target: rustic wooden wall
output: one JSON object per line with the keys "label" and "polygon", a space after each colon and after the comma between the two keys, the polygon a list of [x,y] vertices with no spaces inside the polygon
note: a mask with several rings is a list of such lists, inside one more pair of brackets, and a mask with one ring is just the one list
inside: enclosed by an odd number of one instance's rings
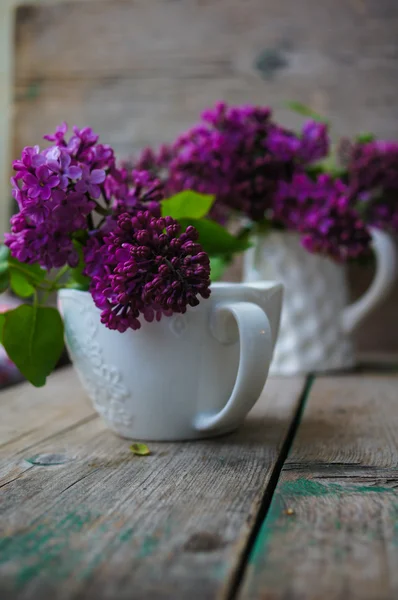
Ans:
{"label": "rustic wooden wall", "polygon": [[[143,146],[169,140],[195,120],[202,109],[221,98],[233,103],[252,102],[274,106],[277,117],[290,126],[297,126],[301,119],[284,108],[284,102],[291,99],[303,101],[332,119],[334,136],[368,130],[388,138],[398,138],[398,2],[394,0],[243,0],[103,0],[92,2],[20,7],[16,13],[13,155],[17,154],[25,144],[36,144],[42,133],[51,130],[62,120],[81,125],[88,124],[101,133],[104,140],[113,144],[120,155],[127,155]],[[372,317],[359,335],[362,349],[398,350],[396,307],[398,296],[397,289],[393,300]],[[353,289],[356,294],[369,274],[355,275]]]}

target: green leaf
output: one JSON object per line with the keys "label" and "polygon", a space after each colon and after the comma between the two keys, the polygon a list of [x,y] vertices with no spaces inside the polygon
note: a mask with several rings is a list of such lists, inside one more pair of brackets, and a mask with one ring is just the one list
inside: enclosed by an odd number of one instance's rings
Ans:
{"label": "green leaf", "polygon": [[39,387],[44,385],[47,377],[55,367],[63,350],[64,345],[63,336],[63,322],[56,308],[26,305],[22,305],[17,308],[6,313],[3,331],[3,345],[9,357],[16,365],[24,376],[34,385]]}
{"label": "green leaf", "polygon": [[0,293],[2,293],[7,290],[7,289],[9,286],[9,275],[8,270],[2,273],[0,271]]}
{"label": "green leaf", "polygon": [[200,219],[206,216],[211,208],[215,200],[215,196],[201,194],[190,190],[186,190],[177,194],[170,198],[163,200],[161,203],[162,216],[170,216],[178,220],[187,218],[188,219]]}
{"label": "green leaf", "polygon": [[216,256],[210,256],[210,264],[211,270],[210,277],[212,282],[219,281],[222,277],[226,269],[230,265],[231,259],[226,257]]}
{"label": "green leaf", "polygon": [[29,282],[25,275],[19,271],[15,269],[11,269],[10,274],[10,282],[12,290],[20,297],[24,298],[34,295],[35,289]]}
{"label": "green leaf", "polygon": [[328,120],[320,115],[314,111],[309,107],[300,102],[294,101],[289,101],[285,103],[286,107],[295,112],[303,116],[311,118],[315,121],[320,122],[327,124]]}
{"label": "green leaf", "polygon": [[199,234],[199,242],[205,251],[210,255],[219,255],[232,254],[236,252],[242,252],[250,247],[249,239],[239,239],[228,232],[224,227],[213,221],[205,219],[194,220],[192,219],[182,219],[180,221],[183,231],[189,225],[193,225],[197,230]]}
{"label": "green leaf", "polygon": [[142,443],[134,442],[136,443],[134,443],[130,445],[130,449],[133,453],[134,454],[140,456],[146,456],[151,454],[151,452],[147,445]]}
{"label": "green leaf", "polygon": [[9,253],[9,248],[4,245],[0,245],[0,293],[4,292],[9,286],[9,267],[8,263]]}
{"label": "green leaf", "polygon": [[347,170],[343,167],[338,164],[335,157],[331,155],[326,158],[311,165],[306,168],[306,172],[312,177],[316,177],[321,174],[327,173],[333,177],[343,177],[347,174]]}
{"label": "green leaf", "polygon": [[32,284],[37,284],[44,280],[46,275],[46,271],[37,264],[30,264],[22,263],[13,257],[10,256],[8,259],[9,268],[11,273],[13,271],[17,271],[25,276],[26,279]]}
{"label": "green leaf", "polygon": [[33,265],[22,263],[10,255],[8,259],[9,277],[12,290],[19,296],[23,298],[31,296],[35,290],[35,286],[41,282],[46,277],[46,271],[41,268],[38,264],[33,264]]}
{"label": "green leaf", "polygon": [[83,291],[88,291],[89,287],[90,279],[82,274],[85,266],[83,252],[83,248],[82,244],[78,241],[74,239],[73,244],[79,255],[79,261],[78,266],[69,270],[70,276],[66,287]]}
{"label": "green leaf", "polygon": [[0,341],[1,345],[3,343],[2,338],[3,340],[3,330],[5,321],[6,313],[7,312],[2,312],[4,313],[0,313]]}
{"label": "green leaf", "polygon": [[356,141],[359,143],[365,144],[371,142],[375,140],[375,135],[369,132],[362,132],[356,136]]}

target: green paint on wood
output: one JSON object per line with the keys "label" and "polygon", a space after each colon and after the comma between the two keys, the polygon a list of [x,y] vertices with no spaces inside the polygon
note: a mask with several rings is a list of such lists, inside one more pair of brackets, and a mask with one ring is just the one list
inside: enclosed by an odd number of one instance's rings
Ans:
{"label": "green paint on wood", "polygon": [[248,562],[254,566],[261,563],[261,560],[268,549],[268,546],[272,538],[276,534],[285,532],[294,522],[294,519],[285,514],[285,506],[281,494],[275,493],[274,497],[267,515],[258,535]]}
{"label": "green paint on wood", "polygon": [[[84,557],[85,549],[74,546],[74,536],[83,532],[88,536],[101,539],[105,530],[113,530],[113,520],[103,524],[101,514],[95,514],[91,511],[82,509],[78,512],[70,513],[58,521],[46,519],[26,529],[16,531],[1,541],[0,548],[0,567],[3,572],[7,572],[7,567],[18,565],[19,569],[12,580],[6,582],[16,590],[20,590],[39,575],[48,581],[53,583],[68,579],[72,573],[79,575],[79,565],[84,563]],[[95,546],[95,539],[91,541],[91,545]]]}
{"label": "green paint on wood", "polygon": [[152,555],[158,546],[159,542],[159,536],[149,535],[144,538],[138,552],[137,556],[140,558],[145,558]]}
{"label": "green paint on wood", "polygon": [[368,493],[394,493],[394,489],[390,487],[380,486],[367,486],[351,484],[343,485],[335,483],[319,483],[318,481],[302,478],[296,479],[298,480],[283,482],[280,486],[279,492],[282,496],[301,497],[319,497],[334,494],[348,494],[357,493],[361,494]]}
{"label": "green paint on wood", "polygon": [[[286,509],[290,507],[295,508],[291,505],[292,499],[305,497],[314,498],[336,495],[377,493],[397,493],[393,488],[382,486],[367,486],[350,484],[344,485],[333,483],[320,483],[316,481],[300,478],[296,480],[284,482],[280,484],[274,495],[270,508],[258,535],[248,562],[255,568],[263,569],[264,565],[264,555],[266,555],[271,539],[282,533],[286,533],[291,529],[296,526],[297,520],[286,513]],[[340,530],[342,527],[341,521],[336,520],[335,525],[336,530]]]}
{"label": "green paint on wood", "polygon": [[130,540],[135,530],[135,528],[133,527],[131,527],[120,533],[119,538],[120,542],[124,543]]}

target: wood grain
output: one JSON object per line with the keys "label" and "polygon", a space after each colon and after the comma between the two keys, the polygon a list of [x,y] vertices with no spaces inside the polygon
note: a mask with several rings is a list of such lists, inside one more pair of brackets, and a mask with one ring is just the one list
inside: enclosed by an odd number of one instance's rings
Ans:
{"label": "wood grain", "polygon": [[[322,0],[215,0],[150,0],[95,0],[91,2],[58,3],[52,6],[27,4],[16,11],[13,141],[12,155],[17,157],[23,146],[37,144],[43,134],[64,120],[81,126],[89,124],[109,143],[113,144],[119,156],[128,156],[145,146],[172,140],[178,133],[196,122],[202,110],[221,98],[232,103],[252,102],[272,106],[278,119],[288,126],[297,127],[302,120],[284,108],[284,103],[291,99],[304,102],[329,117],[333,124],[332,137],[355,134],[365,130],[390,139],[398,136],[398,60],[398,3],[394,0]],[[369,318],[357,335],[360,351],[398,351],[398,323],[393,316],[398,296],[398,285],[391,299]],[[351,274],[353,296],[358,296],[370,282],[371,272],[356,269]],[[235,279],[240,277],[239,262],[229,273]]]}
{"label": "wood grain", "polygon": [[[34,455],[34,449],[38,444],[55,438],[61,433],[75,428],[79,424],[85,424],[98,417],[85,395],[71,368],[67,368],[50,377],[46,386],[38,390],[29,385],[21,384],[2,392],[0,406],[1,415],[0,422],[0,487],[17,478],[25,471],[32,467],[23,459]],[[68,390],[69,397],[66,403],[64,390]],[[58,452],[63,452],[62,448],[58,447]]]}
{"label": "wood grain", "polygon": [[[76,598],[94,599],[161,598],[215,598],[236,569],[250,533],[260,504],[297,407],[303,384],[303,379],[270,380],[260,400],[239,432],[219,439],[183,444],[150,444],[151,456],[135,457],[129,449],[129,442],[116,437],[96,418],[84,423],[77,421],[74,428],[62,426],[68,420],[66,408],[71,401],[69,394],[75,385],[73,374],[68,370],[62,375],[55,374],[49,384],[46,406],[50,404],[50,392],[60,388],[61,377],[65,377],[59,403],[64,402],[65,412],[59,419],[57,435],[36,442],[26,451],[15,453],[12,460],[16,466],[32,455],[62,453],[69,459],[63,464],[51,466],[35,466],[29,463],[27,470],[1,486],[0,597],[28,599],[48,597],[54,600]],[[25,431],[23,406],[20,402],[20,430]],[[29,411],[29,393],[24,393],[26,410]],[[6,420],[9,408],[4,408],[0,421]],[[33,402],[43,391],[33,391]],[[84,395],[77,391],[75,403]]]}
{"label": "wood grain", "polygon": [[398,529],[398,376],[357,376],[317,379],[311,393],[292,450],[284,467],[269,511],[252,552],[240,596],[245,599],[323,599],[394,600],[398,595]]}

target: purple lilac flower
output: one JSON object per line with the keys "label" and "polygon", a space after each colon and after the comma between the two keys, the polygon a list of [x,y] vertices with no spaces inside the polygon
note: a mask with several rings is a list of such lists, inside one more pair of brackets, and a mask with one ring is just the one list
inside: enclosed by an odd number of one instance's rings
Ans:
{"label": "purple lilac flower", "polygon": [[103,183],[106,177],[105,171],[102,169],[94,169],[90,171],[90,168],[86,165],[82,165],[82,174],[81,179],[77,182],[76,187],[76,191],[82,194],[87,192],[92,198],[97,199],[101,196],[101,189],[99,184]]}
{"label": "purple lilac flower", "polygon": [[13,167],[15,171],[20,172],[24,172],[30,168],[35,168],[45,164],[46,160],[45,159],[40,152],[40,147],[37,145],[33,147],[25,147],[22,152],[21,159],[18,159],[13,162]]}
{"label": "purple lilac flower", "polygon": [[299,138],[290,132],[278,127],[273,127],[268,134],[267,139],[267,148],[274,158],[281,161],[286,162],[293,161],[300,151],[300,142]]}
{"label": "purple lilac flower", "polygon": [[94,169],[104,169],[110,171],[114,170],[115,160],[114,151],[112,147],[106,144],[95,144],[91,149],[91,167]]}
{"label": "purple lilac flower", "polygon": [[347,164],[351,203],[355,206],[369,225],[398,232],[398,143],[378,140],[370,142],[364,144],[360,143],[350,146],[346,144],[345,152],[348,156]]}
{"label": "purple lilac flower", "polygon": [[30,225],[20,213],[11,218],[11,227],[12,233],[4,235],[6,244],[11,250],[11,254],[21,262],[32,263],[38,262],[47,269],[63,267],[61,266],[68,264],[73,267],[77,265],[79,257],[68,234],[58,230],[51,230],[46,223],[35,226]]}
{"label": "purple lilac flower", "polygon": [[324,156],[328,149],[327,131],[325,127],[311,122],[305,125],[301,137],[275,124],[271,119],[270,108],[251,106],[229,107],[224,103],[217,103],[215,107],[202,113],[202,124],[196,126],[180,136],[172,146],[164,146],[158,154],[147,148],[139,159],[137,164],[164,178],[168,196],[185,188],[217,196],[210,217],[223,223],[232,211],[242,212],[254,220],[261,220],[271,205],[280,181],[290,181],[295,170],[301,169],[307,164]]}
{"label": "purple lilac flower", "polygon": [[90,232],[85,250],[86,264],[86,274],[91,277],[100,277],[107,274],[107,269],[104,264],[103,257],[105,238],[116,229],[118,217],[123,213],[127,213],[132,217],[143,211],[149,211],[153,217],[160,218],[161,214],[161,207],[160,202],[164,197],[164,185],[148,171],[140,171],[123,168],[114,170],[111,176],[107,177],[105,184],[105,192],[113,210],[104,220],[99,228]]}
{"label": "purple lilac flower", "polygon": [[123,212],[127,212],[133,216],[139,211],[149,210],[155,216],[160,217],[160,202],[165,196],[165,185],[156,177],[152,173],[145,170],[133,170],[125,168],[115,170],[111,176],[107,178],[105,189],[108,198],[113,200],[112,206],[114,215],[117,216]]}
{"label": "purple lilac flower", "polygon": [[20,212],[11,221],[11,233],[6,235],[6,244],[10,247],[12,255],[22,262],[37,263],[47,269],[64,266],[67,262],[71,267],[76,265],[78,257],[73,245],[72,236],[76,231],[88,228],[88,217],[96,205],[95,200],[99,198],[101,191],[100,185],[105,183],[106,175],[115,171],[113,150],[97,143],[99,137],[88,128],[81,129],[73,128],[74,134],[68,142],[65,138],[67,126],[63,123],[54,134],[45,137],[56,144],[41,151],[38,146],[25,148],[20,158],[12,163],[17,174],[11,179],[13,195],[18,204]]}
{"label": "purple lilac flower", "polygon": [[274,193],[279,180],[290,177],[291,165],[276,158],[268,150],[266,146],[267,135],[273,126],[270,119],[271,111],[267,108],[245,106],[230,108],[219,102],[213,110],[204,111],[202,117],[205,124],[194,128],[179,138],[174,147],[175,156],[170,163],[169,172],[169,184],[174,191],[190,188],[200,192],[215,194],[217,199],[215,206],[223,214],[222,209],[241,211],[254,220],[262,219]]}
{"label": "purple lilac flower", "polygon": [[51,171],[59,176],[60,182],[60,187],[64,190],[66,190],[69,184],[69,180],[76,180],[81,178],[82,174],[82,168],[76,165],[71,165],[72,159],[71,157],[65,149],[57,147],[52,147],[46,154],[46,165]]}
{"label": "purple lilac flower", "polygon": [[28,171],[24,172],[21,178],[23,182],[23,188],[26,192],[28,197],[33,200],[36,199],[47,200],[50,198],[52,189],[58,186],[60,182],[60,178],[52,173],[50,169],[47,166],[41,165],[32,173]]}
{"label": "purple lilac flower", "polygon": [[303,246],[309,251],[323,254],[338,262],[344,262],[364,256],[370,255],[370,249],[371,237],[368,230],[356,211],[349,206],[349,201],[347,197],[333,196],[327,204],[318,210],[311,211],[307,218],[305,227],[306,231],[301,240]]}
{"label": "purple lilac flower", "polygon": [[302,163],[307,164],[307,165],[317,161],[327,156],[329,149],[329,143],[328,128],[326,124],[313,121],[309,121],[303,126],[300,142],[300,146],[298,152],[298,157]]}
{"label": "purple lilac flower", "polygon": [[274,224],[295,231],[301,231],[305,227],[307,215],[309,210],[316,210],[324,205],[328,203],[329,196],[338,195],[348,195],[348,190],[346,185],[341,180],[332,178],[328,175],[320,175],[315,181],[306,174],[302,172],[297,172],[293,177],[291,182],[281,182],[275,195],[272,209],[269,213],[269,217]]}
{"label": "purple lilac flower", "polygon": [[67,144],[67,148],[70,153],[76,156],[80,160],[85,161],[90,160],[91,156],[91,149],[97,142],[99,136],[93,132],[91,128],[85,127],[87,128],[80,129],[75,126],[73,126],[74,135],[72,136]]}
{"label": "purple lilac flower", "polygon": [[[198,296],[208,298],[210,294],[210,269],[209,258],[197,242],[198,234],[194,227],[189,226],[184,233],[180,233],[180,224],[170,217],[156,218],[148,210],[132,217],[128,212],[121,214],[113,231],[104,238],[104,246],[93,237],[85,249],[86,274],[91,278],[91,292],[96,305],[102,310],[101,321],[109,328],[124,332],[127,328],[138,329],[141,325],[139,318],[142,315],[146,321],[160,320],[161,316],[186,312],[187,306],[195,306],[199,304]],[[99,251],[102,255],[102,261],[98,261]]]}
{"label": "purple lilac flower", "polygon": [[57,126],[56,131],[52,134],[47,134],[43,136],[43,139],[54,142],[59,146],[65,146],[67,145],[65,141],[65,136],[68,130],[68,126],[66,122],[63,122],[61,125]]}
{"label": "purple lilac flower", "polygon": [[345,261],[369,254],[371,237],[366,227],[356,210],[350,206],[349,190],[347,185],[339,179],[334,179],[327,175],[320,175],[316,181],[304,174],[296,174],[291,183],[281,183],[275,201],[272,216],[274,223],[278,223],[290,230],[299,232],[302,236],[301,240],[304,247],[311,252],[321,253],[339,262]]}

